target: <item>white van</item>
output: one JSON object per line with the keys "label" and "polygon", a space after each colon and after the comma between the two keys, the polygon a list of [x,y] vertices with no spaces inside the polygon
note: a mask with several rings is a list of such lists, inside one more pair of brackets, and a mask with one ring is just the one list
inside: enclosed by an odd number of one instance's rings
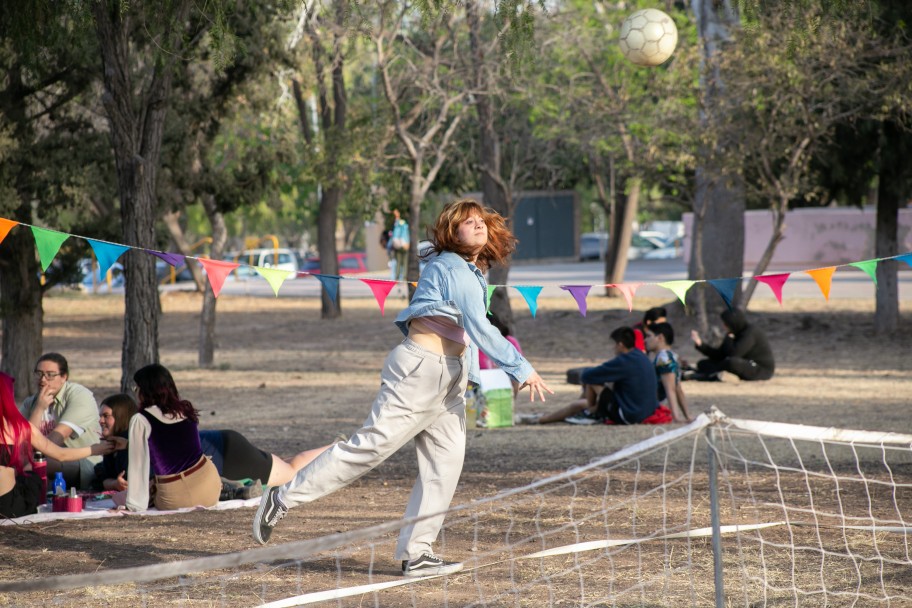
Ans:
{"label": "white van", "polygon": [[298,271],[297,259],[292,250],[285,248],[261,248],[248,250],[238,253],[228,254],[225,259],[242,265],[234,271],[238,278],[252,276],[256,274],[253,266],[264,268],[272,268],[294,272]]}

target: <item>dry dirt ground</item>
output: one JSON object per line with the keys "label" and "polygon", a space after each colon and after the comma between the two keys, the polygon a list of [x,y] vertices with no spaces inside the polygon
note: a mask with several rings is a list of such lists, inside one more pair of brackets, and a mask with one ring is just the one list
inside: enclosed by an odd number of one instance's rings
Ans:
{"label": "dry dirt ground", "polygon": [[[321,321],[316,299],[223,297],[218,304],[218,349],[215,369],[196,368],[199,295],[174,293],[162,296],[161,362],[172,370],[182,394],[201,411],[201,427],[238,429],[260,448],[285,456],[330,442],[336,433],[356,431],[371,406],[384,356],[401,337],[391,321],[406,301],[391,297],[383,318],[372,299],[346,299],[342,319]],[[888,337],[873,334],[873,301],[820,299],[788,301],[784,307],[758,300],[749,317],[768,333],[777,358],[777,375],[768,383],[685,383],[692,414],[716,407],[731,417],[910,433],[909,408],[912,385],[912,323]],[[340,601],[340,605],[609,605],[626,606],[711,605],[712,567],[708,541],[695,541],[680,552],[643,545],[601,562],[570,556],[548,572],[543,564],[508,561],[488,566],[483,577],[474,574]],[[1,581],[29,580],[53,575],[80,574],[224,554],[255,547],[249,532],[253,508],[214,512],[197,512],[152,518],[135,516],[0,528],[4,557],[0,566]],[[0,594],[0,605],[133,605],[248,606],[306,592],[367,583],[395,579],[394,532],[382,534],[378,542],[278,567],[280,562],[146,584],[22,594]],[[468,504],[571,468],[674,427],[580,427],[559,425],[469,431],[466,462],[453,505]],[[527,357],[556,392],[545,404],[517,401],[517,411],[544,411],[575,399],[579,388],[565,383],[565,370],[610,358],[610,330],[637,321],[645,309],[665,302],[638,297],[632,314],[621,301],[592,295],[584,318],[570,297],[541,298],[535,319],[520,299],[513,301],[518,335]],[[608,477],[582,477],[547,494],[478,516],[448,518],[446,553],[464,560],[492,537],[502,542],[507,528],[514,539],[548,525],[560,530],[568,515],[605,505],[605,496],[657,483],[661,469],[620,468]],[[70,360],[71,379],[89,387],[99,399],[118,390],[123,306],[121,297],[56,296],[45,300],[45,350],[63,352]],[[368,527],[400,518],[417,468],[409,446],[356,483],[313,504],[294,509],[274,534],[275,545]],[[612,506],[612,537],[636,533],[635,527],[688,507],[706,524],[707,505],[692,496],[706,491],[700,480],[689,491],[668,491],[659,507],[644,504]],[[764,597],[767,605],[824,605],[820,597],[779,590],[800,585],[801,576],[786,566],[762,585],[751,574],[744,586],[751,601]],[[675,348],[685,360],[697,358],[688,337],[695,320],[682,314],[671,319],[679,337]],[[860,571],[863,567],[811,559],[798,568],[812,579],[825,569]],[[768,485],[770,493],[808,492],[807,480],[782,480]],[[781,532],[770,532],[760,561],[782,551]],[[646,570],[665,569],[660,588],[637,584]],[[908,590],[908,567],[886,573],[878,575]],[[760,562],[747,564],[731,576],[765,571]],[[585,524],[576,525],[570,535],[587,539]],[[839,535],[836,545],[850,546],[855,540]],[[851,605],[837,596],[826,605]],[[675,470],[674,456],[665,468]]]}

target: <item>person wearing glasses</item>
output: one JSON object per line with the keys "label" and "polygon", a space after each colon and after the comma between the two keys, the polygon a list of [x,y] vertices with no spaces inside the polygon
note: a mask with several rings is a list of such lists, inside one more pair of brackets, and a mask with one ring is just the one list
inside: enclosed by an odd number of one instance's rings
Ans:
{"label": "person wearing glasses", "polygon": [[[73,448],[83,448],[99,443],[101,435],[97,403],[91,391],[85,387],[69,380],[68,362],[63,355],[54,352],[43,354],[37,361],[34,372],[38,387],[37,393],[26,398],[19,409],[23,416],[46,436],[50,442],[62,447]],[[90,490],[94,479],[94,467],[102,459],[97,455],[70,462],[62,462],[48,455],[47,460],[47,471],[50,478],[62,470],[68,487],[76,487],[83,490]]]}

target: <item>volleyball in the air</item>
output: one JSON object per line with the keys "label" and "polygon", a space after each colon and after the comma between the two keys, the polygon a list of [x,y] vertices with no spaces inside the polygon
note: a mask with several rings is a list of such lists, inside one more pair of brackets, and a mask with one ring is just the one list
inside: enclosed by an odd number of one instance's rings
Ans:
{"label": "volleyball in the air", "polygon": [[625,57],[634,64],[641,66],[656,66],[666,62],[677,46],[678,35],[676,25],[669,15],[659,10],[650,8],[636,11],[628,16],[623,23],[620,30],[620,48]]}

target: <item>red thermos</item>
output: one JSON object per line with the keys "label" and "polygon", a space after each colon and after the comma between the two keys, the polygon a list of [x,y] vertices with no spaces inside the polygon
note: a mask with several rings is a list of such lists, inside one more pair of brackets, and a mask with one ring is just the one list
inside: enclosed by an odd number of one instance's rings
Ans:
{"label": "red thermos", "polygon": [[41,494],[42,500],[46,499],[47,493],[47,464],[45,456],[39,451],[35,451],[33,461],[33,472],[39,476],[41,480]]}

